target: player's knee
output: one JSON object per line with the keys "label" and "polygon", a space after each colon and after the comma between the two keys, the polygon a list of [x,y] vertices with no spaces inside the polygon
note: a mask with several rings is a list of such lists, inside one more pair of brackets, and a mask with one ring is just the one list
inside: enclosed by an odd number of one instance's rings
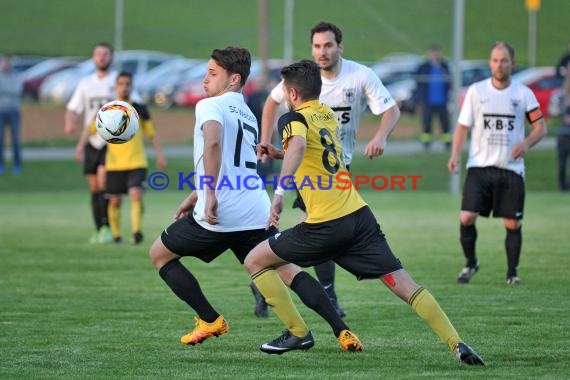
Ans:
{"label": "player's knee", "polygon": [[149,256],[153,264],[158,271],[160,268],[173,259],[176,255],[171,254],[164,245],[159,237],[155,241],[151,247],[149,251]]}
{"label": "player's knee", "polygon": [[291,284],[296,275],[301,272],[301,269],[297,266],[293,264],[289,264],[281,266],[277,269],[277,273],[278,273],[281,279],[285,284],[286,286],[291,287]]}
{"label": "player's knee", "polygon": [[477,217],[477,213],[466,212],[462,211],[460,215],[460,221],[461,225],[466,226],[474,225]]}

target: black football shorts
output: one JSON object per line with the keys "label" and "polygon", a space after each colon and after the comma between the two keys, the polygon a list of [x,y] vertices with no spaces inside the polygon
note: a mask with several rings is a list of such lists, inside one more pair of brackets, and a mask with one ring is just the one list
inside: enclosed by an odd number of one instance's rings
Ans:
{"label": "black football shorts", "polygon": [[400,262],[393,254],[381,229],[369,207],[366,206],[344,217],[321,223],[301,223],[292,228],[273,235],[268,241],[271,248],[281,259],[305,267],[313,266],[331,260],[353,274],[359,279],[377,278],[403,268]]}
{"label": "black football shorts", "polygon": [[267,230],[263,229],[226,232],[218,232],[207,230],[197,223],[192,215],[188,214],[187,216],[179,219],[169,226],[162,232],[161,239],[164,245],[171,251],[180,256],[193,256],[205,262],[210,262],[223,253],[228,249],[232,251],[240,263],[243,263],[248,253],[256,246],[263,241],[277,232],[277,228],[271,227]]}
{"label": "black football shorts", "polygon": [[468,169],[463,191],[461,210],[466,211],[474,212],[486,217],[490,215],[492,210],[493,217],[507,218],[512,219],[523,219],[525,192],[525,186],[523,177],[510,170],[494,167],[478,167]]}

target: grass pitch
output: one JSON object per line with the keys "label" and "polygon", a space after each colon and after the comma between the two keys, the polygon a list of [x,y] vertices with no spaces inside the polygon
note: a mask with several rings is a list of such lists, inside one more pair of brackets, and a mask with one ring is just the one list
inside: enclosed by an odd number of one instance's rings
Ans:
{"label": "grass pitch", "polygon": [[[316,346],[308,352],[293,352],[280,356],[269,356],[257,350],[260,344],[277,336],[283,328],[276,318],[256,319],[253,315],[253,300],[248,287],[248,275],[229,254],[207,265],[189,257],[183,261],[197,277],[213,305],[229,320],[230,332],[221,338],[211,339],[196,347],[181,346],[178,338],[193,327],[193,312],[173,295],[154,270],[146,254],[152,241],[171,220],[174,210],[185,195],[180,191],[146,192],[144,226],[146,240],[143,245],[87,245],[92,226],[83,179],[72,163],[63,164],[59,177],[67,177],[62,186],[49,163],[28,163],[18,187],[6,185],[10,176],[1,177],[0,210],[0,378],[203,378],[385,378],[567,378],[570,372],[569,293],[570,202],[568,196],[555,192],[530,190],[527,197],[522,260],[520,269],[523,285],[511,288],[505,284],[504,228],[499,220],[480,219],[478,249],[482,269],[468,286],[455,285],[455,276],[464,263],[458,240],[458,213],[460,198],[443,191],[364,192],[395,252],[416,281],[432,291],[462,336],[487,361],[488,368],[472,368],[459,364],[435,335],[407,306],[376,281],[358,282],[341,269],[337,270],[337,290],[349,324],[361,337],[367,351],[360,353],[343,353],[326,324],[293,297],[311,327],[316,339]],[[284,225],[295,224],[298,214],[287,207]],[[128,201],[123,206],[123,232],[128,233]],[[28,173],[44,174],[40,182]],[[173,167],[186,165],[172,161]]]}

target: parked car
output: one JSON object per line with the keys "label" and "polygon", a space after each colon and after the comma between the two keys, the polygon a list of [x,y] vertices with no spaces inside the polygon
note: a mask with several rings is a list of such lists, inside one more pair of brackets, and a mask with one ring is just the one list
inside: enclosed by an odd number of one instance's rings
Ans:
{"label": "parked car", "polygon": [[202,80],[207,70],[207,61],[200,63],[185,71],[181,76],[180,80],[176,82],[167,82],[159,86],[156,91],[154,97],[154,103],[163,108],[169,108],[176,104],[175,97],[179,90],[187,85],[187,83],[192,83],[198,80]]}
{"label": "parked car", "polygon": [[[195,106],[197,102],[206,97],[202,82],[207,70],[207,63],[202,66],[198,66],[194,72],[192,73],[195,78],[183,83],[173,96],[174,103],[179,106]],[[250,83],[254,81],[256,77],[261,73],[262,65],[260,60],[253,60],[251,66],[248,82],[244,87],[244,95],[248,96],[248,91],[252,91],[253,89]],[[280,70],[286,64],[283,60],[271,59],[268,63],[270,74]]]}
{"label": "parked car", "polygon": [[12,56],[11,60],[12,64],[12,69],[17,73],[22,73],[37,64],[48,58],[44,56],[38,56],[32,55],[34,56]]}
{"label": "parked car", "polygon": [[413,78],[418,67],[425,59],[424,56],[411,54],[393,54],[385,57],[371,66],[370,67],[379,77],[385,86],[398,82]]}
{"label": "parked car", "polygon": [[[556,75],[554,67],[544,67],[544,74],[532,80],[528,80],[524,83],[532,90],[536,97],[540,107],[541,111],[546,119],[552,118],[552,116],[549,111],[549,107],[550,101],[556,91],[562,87],[564,79],[561,77]],[[516,80],[517,77],[515,73],[512,80]]]}
{"label": "parked car", "polygon": [[139,76],[134,84],[143,102],[148,104],[153,101],[156,91],[161,87],[165,85],[180,82],[183,78],[186,72],[197,65],[206,62],[202,59],[173,58],[164,62],[158,66]]}
{"label": "parked car", "polygon": [[66,69],[76,66],[81,61],[77,58],[71,58],[64,57],[60,58],[50,58],[42,61],[31,67],[22,73],[23,91],[23,96],[36,100],[38,99],[38,93],[40,85],[51,75]]}
{"label": "parked car", "polygon": [[[64,70],[51,76],[40,86],[39,95],[40,101],[44,102],[65,103],[68,101],[81,78],[91,74],[96,70],[91,58],[84,61],[74,68]],[[167,60],[181,56],[154,51],[134,50],[122,51],[115,54],[114,67],[119,71],[126,71],[131,73],[135,78],[135,83],[140,75],[156,67]]]}

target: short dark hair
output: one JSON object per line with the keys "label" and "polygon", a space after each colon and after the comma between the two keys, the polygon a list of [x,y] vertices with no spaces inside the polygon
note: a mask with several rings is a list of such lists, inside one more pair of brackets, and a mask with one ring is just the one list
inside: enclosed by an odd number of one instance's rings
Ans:
{"label": "short dark hair", "polygon": [[112,45],[106,42],[99,42],[93,47],[93,51],[98,47],[103,47],[108,48],[112,56],[114,53],[114,49]]}
{"label": "short dark hair", "polygon": [[130,79],[132,83],[133,80],[133,76],[132,73],[125,71],[121,71],[117,76],[116,80],[117,82],[120,77],[126,77]]}
{"label": "short dark hair", "polygon": [[295,88],[302,99],[307,101],[309,100],[318,99],[320,95],[322,83],[320,68],[314,61],[308,60],[302,60],[292,64],[281,69],[280,73],[283,78],[285,86]]}
{"label": "short dark hair", "polygon": [[335,25],[329,22],[325,22],[323,21],[321,22],[311,29],[311,44],[313,39],[314,34],[319,33],[321,33],[329,31],[333,33],[334,34],[336,43],[339,44],[342,42],[343,38],[342,31]]}
{"label": "short dark hair", "polygon": [[495,42],[491,50],[491,51],[498,47],[502,47],[506,49],[508,52],[512,61],[514,61],[515,57],[515,50],[513,46],[509,43],[504,41],[498,41],[496,42]]}
{"label": "short dark hair", "polygon": [[232,74],[237,74],[241,75],[240,84],[243,87],[250,73],[251,65],[251,54],[247,49],[238,47],[231,47],[231,46],[224,49],[217,49],[213,50],[211,57],[217,64]]}

